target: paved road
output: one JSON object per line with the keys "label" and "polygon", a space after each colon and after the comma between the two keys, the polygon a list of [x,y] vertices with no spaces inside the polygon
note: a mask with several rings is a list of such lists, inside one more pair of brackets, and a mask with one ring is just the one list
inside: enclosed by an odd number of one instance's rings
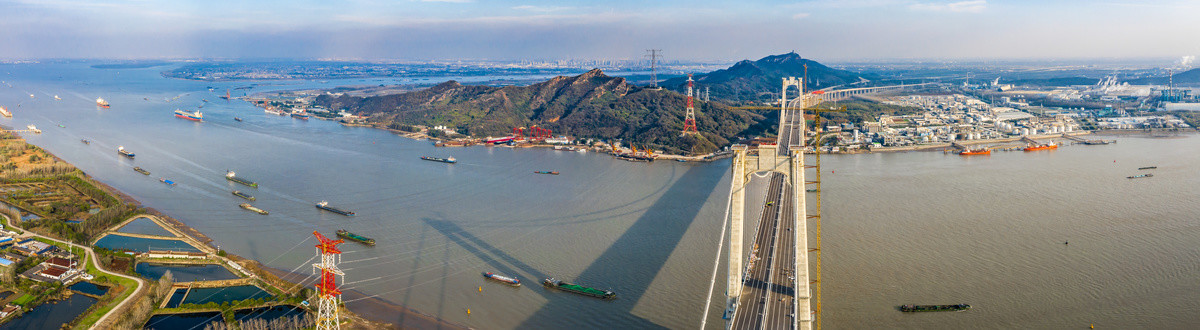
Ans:
{"label": "paved road", "polygon": [[785,175],[774,173],[767,194],[768,205],[764,206],[763,211],[755,237],[741,294],[733,321],[733,329],[786,329],[792,327],[793,298],[792,279],[793,256],[792,209],[789,187],[785,183]]}

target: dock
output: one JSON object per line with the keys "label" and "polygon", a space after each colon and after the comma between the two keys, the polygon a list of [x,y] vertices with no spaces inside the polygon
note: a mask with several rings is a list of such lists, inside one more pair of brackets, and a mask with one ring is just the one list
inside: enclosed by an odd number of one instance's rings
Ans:
{"label": "dock", "polygon": [[1090,140],[1086,139],[1076,136],[1069,135],[1064,133],[1062,136],[1064,138],[1072,141],[1076,143],[1081,143],[1087,145],[1104,145],[1112,143],[1116,143],[1116,140]]}

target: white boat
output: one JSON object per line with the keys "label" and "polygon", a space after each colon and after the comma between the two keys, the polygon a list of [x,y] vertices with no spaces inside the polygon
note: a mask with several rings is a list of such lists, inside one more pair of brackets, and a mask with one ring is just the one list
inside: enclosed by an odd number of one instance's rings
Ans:
{"label": "white boat", "polygon": [[12,117],[12,113],[2,106],[0,106],[0,115],[2,115],[5,117]]}

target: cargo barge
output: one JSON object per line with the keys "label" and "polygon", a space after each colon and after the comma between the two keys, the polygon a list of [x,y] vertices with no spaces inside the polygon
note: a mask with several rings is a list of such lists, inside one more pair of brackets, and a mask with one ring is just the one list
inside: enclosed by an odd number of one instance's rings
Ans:
{"label": "cargo barge", "polygon": [[254,201],[256,200],[256,198],[250,195],[249,195],[236,190],[231,193],[236,196],[247,200]]}
{"label": "cargo barge", "polygon": [[603,299],[613,299],[617,296],[612,292],[583,286],[566,282],[552,278],[547,278],[543,280],[543,285],[547,287],[578,294]]}
{"label": "cargo barge", "polygon": [[355,213],[351,211],[343,210],[336,208],[328,206],[328,201],[321,201],[315,205],[316,208],[332,212],[346,216],[355,216]]}
{"label": "cargo barge", "polygon": [[139,167],[134,167],[133,170],[144,175],[149,175],[152,174],[148,171]]}
{"label": "cargo barge", "polygon": [[236,177],[235,171],[228,171],[225,177],[229,181],[245,185],[254,188],[258,188],[258,184],[255,182]]}
{"label": "cargo barge", "polygon": [[491,272],[483,272],[482,275],[485,278],[493,280],[517,287],[521,286],[520,280],[515,278],[501,275],[495,274]]}
{"label": "cargo barge", "polygon": [[914,305],[911,304],[899,306],[899,310],[903,312],[930,312],[953,311],[964,311],[969,309],[972,307],[967,304],[943,305]]}
{"label": "cargo barge", "polygon": [[186,111],[178,109],[176,109],[174,113],[176,117],[185,119],[193,121],[203,121],[203,114],[198,110],[191,112]]}
{"label": "cargo barge", "polygon": [[1055,143],[1050,143],[1048,144],[1036,145],[1032,145],[1025,148],[1023,150],[1027,152],[1034,151],[1046,150],[1050,150],[1057,149],[1058,147]]}
{"label": "cargo barge", "polygon": [[291,113],[291,117],[304,120],[308,120],[311,116],[302,111],[295,111]]}
{"label": "cargo barge", "polygon": [[338,237],[344,238],[353,241],[361,243],[366,245],[373,246],[375,245],[375,240],[370,238],[355,234],[342,229],[339,229],[336,233]]}
{"label": "cargo barge", "polygon": [[1127,177],[1128,179],[1145,178],[1153,177],[1153,174],[1146,173],[1148,174],[1143,174],[1132,176]]}
{"label": "cargo barge", "polygon": [[453,164],[457,162],[455,158],[453,157],[444,158],[427,156],[422,156],[421,159],[423,160],[440,162]]}
{"label": "cargo barge", "polygon": [[268,215],[269,213],[268,211],[255,207],[248,203],[243,203],[239,204],[239,206],[244,209],[264,215]]}
{"label": "cargo barge", "polygon": [[626,154],[617,154],[616,157],[622,160],[634,162],[654,162],[655,158],[647,156],[636,155]]}
{"label": "cargo barge", "polygon": [[176,184],[172,181],[164,178],[160,178],[159,181],[170,186],[172,186]]}
{"label": "cargo barge", "polygon": [[965,156],[978,155],[989,155],[991,154],[991,150],[987,148],[983,148],[979,149],[967,149],[960,152],[959,155]]}
{"label": "cargo barge", "polygon": [[556,171],[536,171],[533,173],[540,174],[546,174],[555,175],[559,175],[560,173]]}
{"label": "cargo barge", "polygon": [[1138,170],[1142,170],[1157,169],[1157,166],[1148,166],[1146,167],[1142,167],[1138,168]]}
{"label": "cargo barge", "polygon": [[119,154],[126,157],[131,159],[135,158],[135,154],[127,150],[122,146],[118,146],[117,150],[118,154]]}

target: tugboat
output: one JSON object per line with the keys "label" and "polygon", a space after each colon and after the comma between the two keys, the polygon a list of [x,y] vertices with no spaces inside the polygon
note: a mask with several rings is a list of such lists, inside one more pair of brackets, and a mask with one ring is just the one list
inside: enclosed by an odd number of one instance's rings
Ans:
{"label": "tugboat", "polygon": [[164,178],[160,178],[159,181],[171,186],[175,185],[176,184],[172,181]]}
{"label": "tugboat", "polygon": [[1141,174],[1127,177],[1128,179],[1145,178],[1153,177],[1153,174],[1152,174],[1146,173],[1148,174]]}
{"label": "tugboat", "polygon": [[483,272],[482,275],[483,277],[510,285],[517,287],[521,286],[520,280],[515,278],[501,275],[495,274],[491,272]]}
{"label": "tugboat", "polygon": [[959,155],[965,156],[978,155],[989,155],[991,154],[991,150],[987,148],[983,148],[979,149],[966,149],[960,152]]}
{"label": "tugboat", "polygon": [[542,281],[544,286],[564,291],[578,294],[603,299],[613,299],[617,296],[612,292],[583,286],[566,282],[552,278],[547,278]]}
{"label": "tugboat", "polygon": [[347,231],[340,228],[336,233],[338,237],[340,237],[367,245],[371,246],[375,246],[375,240],[373,239],[358,235]]}
{"label": "tugboat", "polygon": [[150,172],[139,167],[134,167],[133,170],[144,175],[148,175],[152,174]]}
{"label": "tugboat", "polygon": [[967,304],[943,305],[916,305],[910,304],[908,305],[903,305],[898,307],[899,310],[903,312],[929,312],[952,311],[964,311],[969,309],[972,307]]}
{"label": "tugboat", "polygon": [[540,174],[546,174],[555,175],[559,175],[560,173],[556,171],[536,171],[533,173]]}
{"label": "tugboat", "polygon": [[269,213],[268,211],[257,208],[248,203],[242,203],[238,205],[244,209],[248,210],[264,215],[268,215]]}
{"label": "tugboat", "polygon": [[427,156],[422,156],[421,159],[423,160],[440,162],[453,164],[457,162],[455,158],[453,157],[444,158]]}
{"label": "tugboat", "polygon": [[133,159],[135,156],[135,154],[126,150],[123,146],[118,146],[117,151],[119,154],[128,158]]}
{"label": "tugboat", "polygon": [[236,175],[234,171],[227,171],[226,178],[229,181],[245,185],[250,187],[257,188],[259,185],[255,182],[239,178],[234,175]]}
{"label": "tugboat", "polygon": [[236,190],[231,193],[236,196],[247,200],[254,201],[256,200],[256,198],[250,195],[249,195]]}
{"label": "tugboat", "polygon": [[346,216],[355,216],[355,213],[351,211],[343,210],[328,206],[328,201],[321,201],[315,205],[316,208],[332,212]]}

